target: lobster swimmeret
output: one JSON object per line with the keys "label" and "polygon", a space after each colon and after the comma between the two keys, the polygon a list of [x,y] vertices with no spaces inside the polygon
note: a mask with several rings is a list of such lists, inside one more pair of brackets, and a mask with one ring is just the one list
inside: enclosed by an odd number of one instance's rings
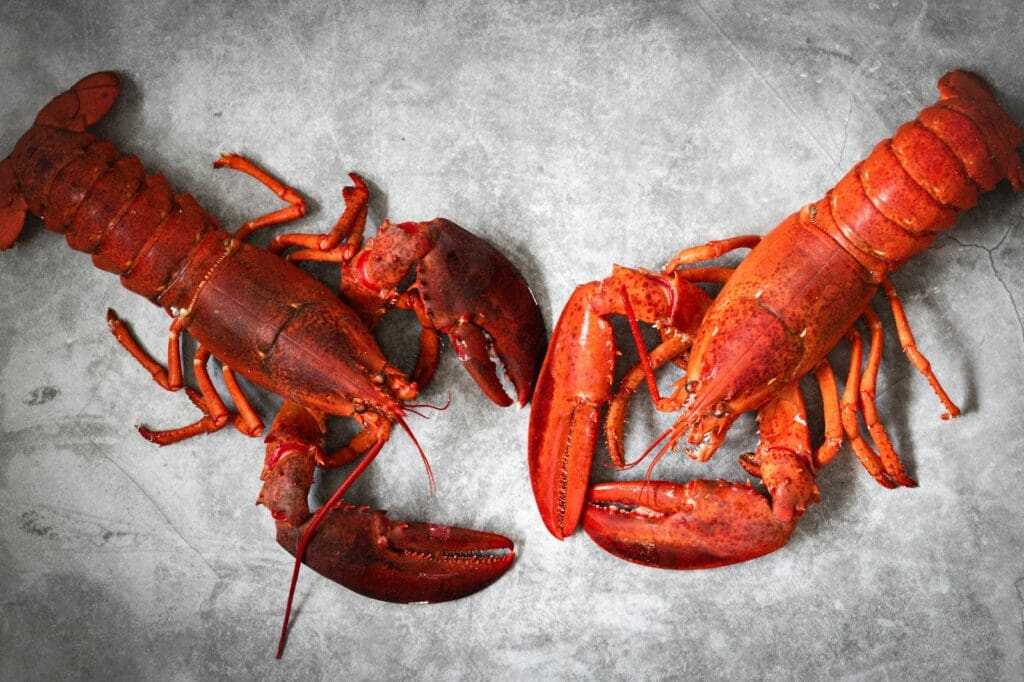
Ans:
{"label": "lobster swimmeret", "polygon": [[[186,330],[200,343],[193,363],[200,390],[187,392],[204,416],[182,429],[140,432],[161,445],[233,424],[246,435],[260,436],[264,427],[235,380],[235,372],[287,399],[270,437],[261,498],[277,520],[279,542],[300,559],[308,542],[306,560],[319,572],[345,586],[377,598],[403,602],[454,599],[480,590],[505,573],[513,558],[512,543],[502,536],[441,526],[387,521],[383,513],[339,505],[340,495],[379,451],[396,423],[406,429],[403,406],[431,379],[437,360],[439,331],[450,335],[457,354],[488,396],[501,405],[510,404],[491,360],[492,353],[502,360],[521,407],[529,400],[544,346],[543,322],[528,287],[513,266],[495,249],[447,220],[385,225],[363,246],[368,191],[358,176],[344,191],[346,211],[327,235],[284,235],[275,239],[271,250],[305,247],[288,257],[340,262],[350,306],[324,285],[282,257],[243,242],[253,230],[304,216],[306,206],[299,194],[238,155],[224,155],[216,164],[251,174],[289,204],[228,233],[187,194],[176,195],[162,175],[146,175],[139,160],[84,131],[107,113],[121,90],[116,76],[106,72],[90,75],[50,102],[0,166],[0,250],[13,245],[29,212],[42,217],[46,228],[65,234],[70,247],[91,254],[95,266],[120,275],[123,285],[163,308],[172,316],[166,369],[146,354],[111,311],[107,319],[116,338],[169,391],[183,387],[179,337]],[[424,327],[415,375],[412,380],[386,361],[369,330],[392,305],[414,310]],[[305,502],[314,465],[337,466],[364,459],[320,515],[312,519]],[[348,445],[329,455],[319,447],[325,416],[351,417],[363,428]],[[219,359],[237,414],[230,413],[210,380],[207,367],[210,356]],[[415,264],[416,282],[404,290],[397,289]],[[371,590],[359,576],[368,573],[378,577]]]}
{"label": "lobster swimmeret", "polygon": [[[1024,184],[1024,170],[1015,149],[1024,142],[1024,133],[997,104],[989,87],[976,75],[954,70],[939,80],[940,100],[879,145],[822,198],[791,215],[765,237],[740,237],[682,251],[659,274],[617,268],[610,278],[578,287],[559,319],[536,388],[530,422],[529,461],[535,498],[548,529],[559,539],[573,532],[582,516],[585,529],[602,547],[630,561],[667,568],[703,568],[734,563],[768,553],[784,545],[807,505],[818,501],[815,474],[848,439],[861,463],[885,487],[917,485],[904,470],[874,406],[874,391],[881,356],[882,326],[869,303],[880,286],[890,302],[902,345],[910,361],[924,374],[946,408],[945,419],[960,414],[916,347],[899,300],[887,276],[954,224],[956,217],[1005,177],[1018,192]],[[646,378],[657,409],[682,413],[648,450],[661,445],[651,465],[685,438],[690,457],[703,462],[711,457],[740,413],[758,409],[762,440],[756,452],[739,459],[746,472],[763,480],[770,500],[751,486],[720,481],[605,483],[586,491],[601,411],[608,405],[607,438],[612,460],[623,465],[622,430],[628,398]],[[641,345],[641,364],[626,375],[617,394],[611,394],[615,350],[607,315],[627,315],[640,345],[636,319],[656,325],[662,338],[648,361]],[[802,398],[795,382],[813,370],[822,390],[826,439],[815,451],[810,448]],[[853,349],[848,379],[841,398],[825,355],[845,336]],[[687,370],[668,397],[659,397],[653,367],[674,360]],[[734,272],[720,268],[681,268],[741,248],[753,248]],[[855,324],[860,318],[872,336],[868,361],[862,373],[863,345]],[[713,302],[691,282],[696,281],[726,282]],[[858,412],[862,414],[875,450],[860,432]]]}

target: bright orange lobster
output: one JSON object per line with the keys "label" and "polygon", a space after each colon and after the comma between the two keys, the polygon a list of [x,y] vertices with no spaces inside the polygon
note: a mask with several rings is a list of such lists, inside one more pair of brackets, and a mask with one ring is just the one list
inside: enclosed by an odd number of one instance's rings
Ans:
{"label": "bright orange lobster", "polygon": [[[238,155],[224,155],[214,166],[235,168],[256,178],[290,205],[225,233],[189,194],[176,195],[162,175],[146,175],[139,160],[84,131],[109,111],[121,89],[116,75],[104,72],[90,75],[50,102],[0,166],[0,250],[10,247],[21,232],[28,211],[42,218],[47,228],[65,235],[71,248],[91,254],[94,265],[119,275],[124,286],[165,309],[172,316],[166,369],[145,352],[111,311],[107,320],[116,338],[168,391],[183,387],[180,335],[187,331],[200,343],[193,362],[200,391],[187,391],[204,416],[184,428],[157,432],[139,429],[146,438],[162,445],[233,424],[241,433],[258,437],[265,428],[236,382],[235,373],[287,399],[270,434],[260,501],[271,509],[282,546],[321,573],[345,586],[378,599],[409,602],[452,600],[480,590],[506,572],[514,557],[512,542],[499,535],[430,524],[409,524],[387,520],[383,512],[341,505],[340,496],[380,451],[396,422],[407,431],[405,406],[432,377],[438,358],[438,333],[448,333],[461,360],[490,398],[502,406],[512,403],[497,376],[491,354],[502,360],[521,407],[529,400],[545,343],[540,313],[522,277],[500,252],[451,222],[384,224],[376,237],[363,244],[368,189],[358,177],[344,191],[346,210],[330,234],[278,236],[272,248],[305,247],[289,257],[340,262],[348,305],[323,284],[282,257],[244,242],[254,230],[304,216],[306,204],[297,193]],[[414,379],[387,362],[369,330],[392,305],[415,311],[424,328]],[[344,465],[362,456],[361,464],[318,515],[312,518],[306,502],[314,466]],[[363,428],[348,445],[328,455],[320,445],[327,416],[351,417]],[[238,413],[231,414],[211,381],[206,365],[212,356],[223,362],[223,377]],[[415,283],[401,291],[398,287],[415,265]]]}
{"label": "bright orange lobster", "polygon": [[[917,349],[899,299],[886,277],[953,224],[958,213],[975,205],[977,197],[1006,177],[1019,192],[1024,184],[1024,169],[1014,148],[1024,143],[1024,133],[997,104],[989,87],[976,75],[955,70],[939,80],[940,99],[880,144],[821,199],[792,214],[765,237],[740,237],[682,251],[659,274],[616,267],[611,277],[576,288],[557,324],[535,390],[529,433],[529,464],[537,506],[550,532],[561,539],[574,531],[582,514],[584,528],[597,543],[617,556],[642,564],[675,569],[709,568],[751,559],[782,547],[808,505],[819,500],[814,475],[848,439],[863,466],[885,487],[914,486],[893,448],[873,402],[881,355],[882,325],[869,303],[880,286],[890,302],[904,351],[936,391],[950,418],[960,414]],[[622,430],[627,401],[646,376],[657,410],[682,412],[648,450],[660,446],[647,477],[660,457],[685,439],[689,456],[701,462],[711,457],[740,413],[757,409],[762,440],[756,452],[739,459],[745,470],[763,481],[768,499],[750,485],[717,481],[604,483],[587,489],[601,411],[607,406],[607,438],[611,459],[623,466]],[[616,395],[611,394],[615,351],[608,315],[627,315],[641,353],[641,364],[626,375]],[[812,451],[798,379],[813,371],[823,393],[825,442]],[[849,375],[841,398],[825,355],[845,336],[852,346]],[[670,396],[659,397],[652,369],[673,360],[687,369]],[[738,248],[753,248],[734,272],[710,267],[679,269]],[[635,320],[655,324],[662,341],[646,358]],[[854,324],[862,319],[872,338],[867,363],[862,372],[863,342]],[[697,281],[726,282],[713,302],[692,283]],[[862,415],[876,449],[861,435],[857,414]]]}

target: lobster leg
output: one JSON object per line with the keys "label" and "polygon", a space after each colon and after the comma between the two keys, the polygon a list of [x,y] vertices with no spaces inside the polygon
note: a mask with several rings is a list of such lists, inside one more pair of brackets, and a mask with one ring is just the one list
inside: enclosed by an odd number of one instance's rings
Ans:
{"label": "lobster leg", "polygon": [[[293,261],[321,261],[347,263],[361,246],[367,217],[368,189],[362,177],[350,172],[349,177],[353,181],[353,185],[343,187],[342,193],[346,208],[330,232],[323,235],[295,233],[276,236],[268,248],[275,253],[281,253],[290,247],[300,247],[287,255],[287,259]],[[346,242],[345,246],[339,247],[343,238]]]}
{"label": "lobster leg", "polygon": [[752,249],[763,239],[761,235],[742,235],[736,237],[720,240],[711,241],[699,246],[685,248],[675,255],[662,270],[662,274],[667,275],[686,265],[698,262],[713,260],[735,250],[743,248]]}
{"label": "lobster leg", "polygon": [[377,439],[356,469],[314,516],[310,512],[307,500],[316,461],[323,458],[323,419],[290,401],[285,403],[269,431],[259,504],[267,506],[276,522],[278,543],[317,572],[353,591],[377,599],[401,603],[446,601],[467,596],[486,587],[506,572],[515,557],[512,542],[501,535],[428,523],[409,523],[387,519],[386,512],[342,503],[339,498],[376,455],[385,440]]}
{"label": "lobster leg", "polygon": [[440,350],[440,338],[439,333],[426,310],[423,300],[411,292],[405,292],[396,298],[396,307],[414,312],[421,326],[420,344],[416,364],[412,377],[422,391],[431,382],[438,366]]}
{"label": "lobster leg", "polygon": [[814,461],[818,469],[829,463],[838,453],[844,441],[844,431],[842,421],[838,390],[834,373],[827,359],[822,360],[814,370],[822,398],[824,429],[824,440],[815,453]]}
{"label": "lobster leg", "polygon": [[[218,431],[230,422],[244,435],[254,437],[262,433],[264,426],[238,384],[230,367],[223,365],[223,375],[230,394],[238,410],[238,418],[229,411],[213,385],[208,372],[209,352],[200,346],[197,350],[193,362],[196,375],[203,397],[202,403],[192,400],[204,413],[203,417],[189,425],[175,429],[155,431],[139,426],[139,433],[149,441],[161,445],[171,444],[194,436]],[[182,386],[182,367],[180,353],[180,335],[184,325],[183,318],[175,318],[169,332],[167,369],[163,367],[142,348],[125,325],[112,310],[108,310],[107,317],[108,325],[116,340],[149,372],[160,386],[170,391],[178,391]]]}
{"label": "lobster leg", "polygon": [[943,420],[959,417],[960,409],[953,402],[936,378],[926,357],[921,354],[911,331],[908,319],[900,299],[894,287],[889,280],[884,279],[881,286],[889,302],[893,314],[898,336],[905,354],[910,362],[927,380],[945,407],[946,411],[942,416]]}
{"label": "lobster leg", "polygon": [[230,168],[248,175],[263,184],[289,205],[246,222],[234,234],[235,238],[243,240],[259,229],[299,219],[306,214],[306,202],[297,191],[277,179],[248,159],[238,154],[224,154],[213,164],[214,168]]}
{"label": "lobster leg", "polygon": [[326,468],[333,468],[346,465],[367,454],[378,443],[385,442],[390,436],[393,423],[374,412],[367,412],[362,414],[353,413],[352,418],[360,424],[361,430],[345,445],[332,452],[317,457],[317,464]]}
{"label": "lobster leg", "polygon": [[182,377],[183,371],[180,350],[180,335],[185,326],[184,320],[179,317],[175,318],[170,327],[168,337],[167,364],[166,368],[148,354],[131,334],[124,322],[120,320],[112,309],[107,310],[107,320],[108,326],[118,343],[150,373],[156,383],[166,390],[173,392],[179,390],[183,383]]}
{"label": "lobster leg", "polygon": [[906,487],[917,487],[917,483],[908,476],[901,461],[896,453],[885,427],[880,420],[875,402],[875,395],[878,372],[881,361],[883,334],[883,327],[877,313],[869,306],[862,317],[868,326],[871,340],[867,363],[860,384],[860,402],[865,424],[874,443],[886,473],[893,482]]}

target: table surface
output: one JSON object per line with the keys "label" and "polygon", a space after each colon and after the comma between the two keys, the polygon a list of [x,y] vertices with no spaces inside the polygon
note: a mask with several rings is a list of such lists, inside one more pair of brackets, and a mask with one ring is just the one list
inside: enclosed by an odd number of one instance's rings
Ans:
{"label": "table surface", "polygon": [[[930,249],[894,275],[922,350],[965,415],[947,423],[929,386],[903,358],[884,301],[876,301],[887,332],[878,407],[919,489],[883,490],[861,468],[847,445],[819,479],[821,496],[784,549],[757,561],[712,571],[672,572],[634,566],[604,553],[580,533],[561,543],[544,531],[531,496],[525,450],[529,411],[501,410],[486,401],[448,349],[425,401],[453,400],[449,410],[412,424],[438,476],[437,494],[429,497],[421,463],[406,437],[395,437],[358,485],[351,499],[391,510],[395,518],[423,519],[500,532],[515,540],[519,559],[499,582],[470,598],[442,605],[406,606],[372,602],[306,572],[285,660],[272,660],[290,569],[266,510],[255,506],[263,447],[231,430],[160,449],[141,440],[133,425],[178,426],[197,416],[183,395],[163,392],[111,339],[103,315],[108,306],[130,321],[148,348],[163,349],[168,318],[31,220],[16,248],[0,255],[0,672],[5,679],[65,676],[180,679],[220,677],[481,678],[934,678],[1020,679],[1024,673],[1024,555],[1021,368],[1024,364],[1024,202],[1003,184]],[[9,150],[47,99],[92,70],[117,70],[126,82],[120,102],[95,131],[193,195],[228,227],[278,206],[274,197],[246,177],[210,167],[221,151],[245,152],[302,190],[312,209],[297,229],[322,232],[342,210],[339,187],[352,170],[371,181],[370,222],[448,217],[499,246],[527,277],[550,328],[575,285],[608,275],[612,263],[657,269],[681,247],[741,233],[762,233],[834,184],[871,147],[935,99],[937,77],[957,66],[984,73],[1015,120],[1024,120],[1023,19],[1017,2],[752,2],[555,4],[544,2],[352,3],[286,2],[264,9],[233,3],[10,1],[0,5],[0,150]],[[657,469],[659,478],[744,477],[735,459],[756,442],[754,421],[746,417],[707,467],[671,455]],[[671,420],[637,401],[627,444],[636,452]],[[397,324],[384,329],[385,344],[407,360],[417,330]],[[257,392],[256,403],[269,419],[276,400]],[[622,478],[598,463],[594,475]]]}

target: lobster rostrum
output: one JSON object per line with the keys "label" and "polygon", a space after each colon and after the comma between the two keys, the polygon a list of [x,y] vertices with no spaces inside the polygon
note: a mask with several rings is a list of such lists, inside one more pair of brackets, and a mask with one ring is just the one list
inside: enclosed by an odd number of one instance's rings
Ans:
{"label": "lobster rostrum", "polygon": [[[199,391],[186,390],[203,415],[189,426],[165,431],[139,430],[147,439],[162,445],[232,425],[247,436],[261,436],[264,426],[237,383],[236,373],[286,399],[270,435],[260,498],[276,519],[280,544],[317,571],[347,587],[379,599],[404,602],[440,601],[469,595],[501,577],[515,557],[511,541],[499,535],[443,526],[389,521],[383,512],[341,505],[340,496],[380,450],[396,423],[406,430],[406,405],[431,378],[438,359],[438,333],[448,333],[460,358],[487,395],[500,405],[512,404],[497,376],[493,355],[502,361],[520,407],[529,400],[544,346],[543,322],[529,289],[516,269],[494,248],[447,220],[382,226],[377,237],[363,244],[368,193],[361,178],[343,190],[347,209],[329,235],[280,235],[267,251],[244,242],[254,230],[303,217],[306,205],[299,194],[239,155],[224,155],[214,166],[234,168],[262,182],[289,205],[227,232],[188,194],[176,195],[162,175],[147,175],[137,157],[121,155],[112,144],[85,132],[108,112],[121,91],[117,76],[103,71],[86,77],[45,106],[0,167],[0,250],[14,245],[29,212],[42,218],[46,228],[64,234],[71,248],[91,254],[95,266],[119,275],[124,286],[165,309],[172,316],[166,368],[149,356],[110,310],[107,322],[118,341],[169,391],[183,387],[180,336],[187,331],[198,343],[194,364]],[[372,325],[393,305],[414,310],[424,327],[417,367],[411,379],[387,361],[371,334]],[[362,462],[316,518],[306,504],[314,466],[341,466],[362,457]],[[342,265],[346,301],[289,260],[330,260]],[[362,428],[353,439],[333,453],[324,452],[321,442],[326,417],[352,417]],[[229,411],[210,379],[207,365],[212,356],[222,361],[224,381],[237,412]],[[401,290],[399,285],[415,265],[415,283]],[[298,246],[286,259],[274,252]]]}
{"label": "lobster rostrum", "polygon": [[[819,200],[792,214],[764,237],[743,236],[682,250],[658,273],[617,267],[609,278],[577,287],[558,321],[536,386],[529,430],[529,466],[538,509],[550,532],[561,540],[580,524],[600,546],[629,561],[666,568],[687,569],[721,566],[761,556],[784,545],[807,506],[819,500],[814,477],[847,440],[868,472],[884,487],[916,486],[898,458],[874,404],[884,330],[869,301],[881,287],[891,306],[900,340],[908,359],[925,376],[945,407],[944,419],[960,414],[917,348],[900,300],[887,276],[954,224],[956,217],[1005,177],[1018,192],[1024,185],[1024,169],[1015,149],[1024,142],[1024,133],[996,103],[992,90],[975,74],[954,70],[938,80],[940,99],[877,146]],[[646,380],[657,410],[681,412],[644,454],[658,448],[644,481],[587,485],[602,411],[607,408],[606,435],[610,457],[621,467],[625,462],[621,438],[629,397]],[[761,440],[756,451],[739,458],[743,469],[762,480],[767,498],[750,484],[695,479],[685,484],[649,480],[657,460],[682,442],[693,460],[709,460],[740,413],[757,409]],[[642,360],[612,393],[615,350],[610,315],[626,315]],[[813,372],[823,395],[824,443],[812,450],[799,379]],[[849,374],[841,396],[826,355],[844,337],[852,348]],[[672,361],[686,370],[669,395],[660,397],[653,370]],[[735,270],[702,264],[741,247],[752,249]],[[647,356],[636,321],[654,324],[661,341]],[[725,283],[713,301],[694,282]],[[867,364],[858,319],[870,330]],[[860,414],[875,447],[861,434]]]}

